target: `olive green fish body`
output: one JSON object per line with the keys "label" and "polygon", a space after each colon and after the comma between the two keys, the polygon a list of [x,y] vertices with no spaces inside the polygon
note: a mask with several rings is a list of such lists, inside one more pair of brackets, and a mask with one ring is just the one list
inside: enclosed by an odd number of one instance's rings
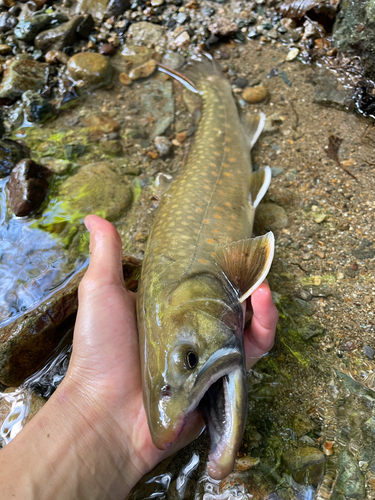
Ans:
{"label": "olive green fish body", "polygon": [[[227,269],[227,248],[239,241],[248,241],[252,233],[254,207],[249,201],[251,165],[248,142],[240,121],[229,83],[221,72],[211,61],[192,65],[191,73],[203,98],[203,113],[186,164],[165,195],[157,212],[149,238],[143,265],[138,300],[138,314],[145,406],[151,434],[157,447],[163,448],[178,437],[189,413],[200,403],[207,421],[222,419],[219,432],[213,423],[209,425],[212,444],[211,456],[219,465],[211,468],[212,476],[221,477],[230,472],[245,425],[247,396],[243,340],[243,311],[239,299],[241,292],[239,284],[229,276],[240,274],[235,270]],[[226,402],[227,410],[214,407],[220,399]],[[216,390],[207,390],[214,385]]]}

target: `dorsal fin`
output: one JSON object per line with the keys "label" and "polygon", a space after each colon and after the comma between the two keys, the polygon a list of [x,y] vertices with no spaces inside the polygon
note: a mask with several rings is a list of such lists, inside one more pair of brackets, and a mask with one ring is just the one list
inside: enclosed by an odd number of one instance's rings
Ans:
{"label": "dorsal fin", "polygon": [[233,285],[239,292],[240,296],[239,301],[242,302],[253,293],[264,280],[268,273],[272,263],[274,252],[274,234],[270,232],[263,236],[243,240],[231,243],[220,248],[216,253],[217,262],[220,266],[227,277]]}
{"label": "dorsal fin", "polygon": [[272,176],[272,172],[269,166],[267,166],[252,173],[250,177],[249,189],[250,193],[250,202],[254,208],[256,208],[265,194],[270,184]]}

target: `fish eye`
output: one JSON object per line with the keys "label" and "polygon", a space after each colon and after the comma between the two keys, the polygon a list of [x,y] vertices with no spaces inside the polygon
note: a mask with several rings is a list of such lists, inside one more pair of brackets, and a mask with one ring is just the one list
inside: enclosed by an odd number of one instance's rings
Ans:
{"label": "fish eye", "polygon": [[198,357],[196,353],[193,351],[188,351],[186,354],[186,366],[191,369],[195,368],[195,365],[196,367],[198,361]]}

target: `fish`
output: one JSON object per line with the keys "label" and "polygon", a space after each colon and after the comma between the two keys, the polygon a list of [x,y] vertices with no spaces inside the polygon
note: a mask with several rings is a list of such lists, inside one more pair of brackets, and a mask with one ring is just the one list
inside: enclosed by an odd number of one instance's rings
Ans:
{"label": "fish", "polygon": [[203,109],[194,140],[184,165],[164,195],[156,212],[145,250],[137,299],[137,315],[141,360],[144,406],[153,443],[158,449],[167,449],[181,434],[190,414],[198,409],[203,415],[210,438],[210,450],[206,469],[213,479],[222,479],[231,472],[243,437],[247,413],[247,390],[244,341],[244,316],[246,299],[264,280],[270,268],[274,252],[274,237],[272,233],[252,239],[254,212],[272,180],[269,166],[252,172],[250,150],[260,135],[265,121],[263,113],[240,119],[230,85],[216,61],[206,55],[190,62],[180,73],[170,70],[170,74],[202,97]]}

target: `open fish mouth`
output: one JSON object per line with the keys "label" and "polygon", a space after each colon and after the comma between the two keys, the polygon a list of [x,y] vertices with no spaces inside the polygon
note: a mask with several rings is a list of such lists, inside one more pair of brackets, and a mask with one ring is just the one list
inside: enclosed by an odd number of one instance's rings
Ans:
{"label": "open fish mouth", "polygon": [[210,476],[214,479],[222,479],[228,475],[233,469],[234,463],[241,443],[246,422],[247,410],[247,390],[246,375],[243,368],[240,366],[217,380],[210,386],[201,400],[198,407],[202,413],[208,429],[211,444],[207,469]]}

